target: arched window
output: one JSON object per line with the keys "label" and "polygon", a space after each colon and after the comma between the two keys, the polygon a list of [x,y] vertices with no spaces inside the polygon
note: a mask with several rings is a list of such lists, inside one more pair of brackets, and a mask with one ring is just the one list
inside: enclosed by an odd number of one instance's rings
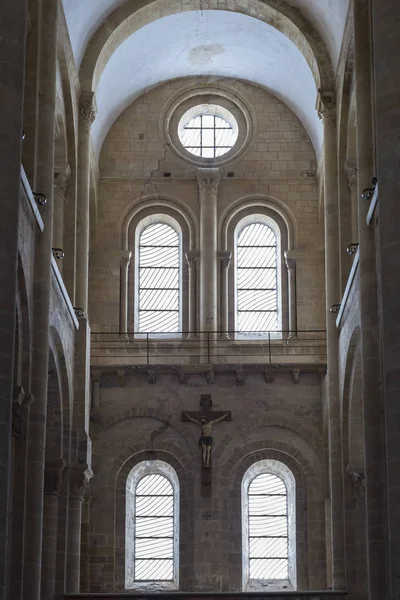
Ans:
{"label": "arched window", "polygon": [[236,329],[240,335],[262,335],[268,332],[277,333],[280,324],[278,288],[279,282],[277,236],[268,219],[262,215],[253,215],[249,224],[247,218],[238,227],[236,241]]}
{"label": "arched window", "polygon": [[137,308],[136,329],[139,333],[175,333],[180,331],[181,325],[181,311],[180,307],[181,289],[181,283],[180,266],[181,262],[180,235],[172,226],[164,222],[153,222],[141,230],[138,241],[138,249]]}
{"label": "arched window", "polygon": [[295,484],[293,474],[282,462],[265,460],[256,463],[247,471],[243,480],[242,495],[243,519],[243,590],[259,590],[268,588],[276,590],[283,589],[295,589],[296,585],[295,514]]}
{"label": "arched window", "polygon": [[159,589],[176,589],[178,582],[179,514],[179,485],[177,476],[173,468],[163,461],[155,460],[141,462],[133,469],[128,477],[127,486],[126,509],[126,559],[125,580],[127,589],[146,587],[147,582],[156,582]]}

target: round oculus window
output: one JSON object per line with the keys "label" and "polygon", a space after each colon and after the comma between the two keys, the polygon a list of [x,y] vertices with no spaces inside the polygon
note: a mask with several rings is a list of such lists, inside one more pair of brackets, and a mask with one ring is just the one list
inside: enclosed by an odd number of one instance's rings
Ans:
{"label": "round oculus window", "polygon": [[188,110],[181,118],[178,125],[178,133],[179,139],[183,147],[194,156],[206,158],[214,158],[222,156],[231,150],[238,138],[238,125],[236,120],[230,111],[223,107],[213,104],[205,104],[195,106]]}

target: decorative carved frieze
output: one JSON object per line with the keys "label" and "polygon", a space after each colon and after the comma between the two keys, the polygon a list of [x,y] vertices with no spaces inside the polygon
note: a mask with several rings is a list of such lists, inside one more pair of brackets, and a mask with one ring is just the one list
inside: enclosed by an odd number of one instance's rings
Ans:
{"label": "decorative carved frieze", "polygon": [[79,106],[79,113],[80,121],[90,125],[94,122],[96,114],[96,107],[94,95],[94,92],[83,92],[80,97]]}

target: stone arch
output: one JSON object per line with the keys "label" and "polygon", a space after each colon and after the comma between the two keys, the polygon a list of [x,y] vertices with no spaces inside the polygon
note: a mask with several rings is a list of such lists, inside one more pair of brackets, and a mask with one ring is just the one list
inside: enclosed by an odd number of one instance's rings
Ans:
{"label": "stone arch", "polygon": [[[103,23],[98,29],[88,44],[80,69],[80,77],[83,89],[89,91],[95,91],[102,72],[109,59],[119,45],[139,28],[159,18],[178,12],[201,9],[201,4],[196,0],[190,3],[178,7],[174,4],[167,5],[161,0],[152,1],[146,0],[138,9],[135,0],[129,0],[124,5],[116,9]],[[298,9],[282,3],[278,0],[253,0],[247,4],[240,3],[231,10],[240,12],[264,21],[277,29],[295,44],[303,55],[309,65],[314,77],[317,89],[331,90],[334,80],[332,63],[323,40]],[[217,0],[210,5],[210,9],[228,10],[224,4],[220,6]]]}
{"label": "stone arch", "polygon": [[[29,298],[27,292],[27,284],[20,254],[18,254],[17,275],[15,340],[14,357],[15,355],[14,368],[13,409],[12,430],[13,435],[12,444],[12,479],[10,483],[12,491],[12,512],[10,522],[11,543],[10,552],[10,597],[20,597],[23,571],[23,548],[24,526],[26,517],[25,510],[25,501],[27,490],[27,428],[29,417],[31,364],[31,331]],[[18,519],[12,516],[18,514]]]}
{"label": "stone arch", "polygon": [[115,578],[115,590],[120,591],[125,590],[124,580],[125,538],[125,519],[126,485],[129,475],[135,466],[144,461],[161,460],[171,466],[178,476],[180,491],[179,503],[181,507],[179,525],[179,572],[180,589],[188,589],[188,580],[192,577],[193,561],[193,534],[190,525],[194,517],[194,510],[193,481],[188,475],[184,465],[174,454],[161,450],[144,450],[133,455],[125,461],[117,475],[115,486],[116,517],[115,524],[115,561],[116,565]]}
{"label": "stone arch", "polygon": [[[295,306],[295,298],[291,299],[290,294],[294,294],[294,289],[289,287],[288,276],[285,261],[285,251],[292,249],[296,230],[294,217],[280,201],[263,195],[257,195],[237,199],[221,216],[219,228],[220,232],[220,245],[222,250],[230,250],[234,264],[236,260],[236,248],[235,231],[240,222],[247,217],[258,214],[270,219],[274,222],[279,233],[279,259],[277,263],[277,273],[279,296],[278,300],[279,312],[279,328],[283,331],[289,331],[291,319],[289,313],[289,306]],[[235,279],[235,268],[231,267],[228,272],[228,331],[236,331],[235,320],[236,316],[235,311],[236,284]]]}
{"label": "stone arch", "polygon": [[[325,524],[316,515],[324,512],[324,487],[322,473],[322,465],[315,464],[296,450],[290,441],[279,436],[271,441],[266,433],[265,440],[249,443],[242,448],[241,452],[242,456],[235,460],[235,464],[231,468],[227,468],[222,485],[227,486],[228,490],[230,522],[237,524],[241,519],[241,484],[245,473],[254,463],[264,460],[273,460],[282,462],[293,474],[296,484],[296,545],[297,589],[323,589],[326,585],[326,567],[325,554],[321,550],[325,543]],[[242,534],[240,525],[232,526],[230,538],[230,554],[235,558],[231,577],[232,590],[240,584],[242,562],[241,551]]]}
{"label": "stone arch", "polygon": [[195,231],[195,223],[194,216],[190,214],[189,210],[179,202],[163,198],[158,199],[149,198],[128,209],[129,211],[123,218],[122,237],[127,246],[123,248],[132,252],[132,257],[129,263],[127,273],[121,271],[121,277],[127,277],[127,286],[125,298],[121,297],[125,289],[121,284],[120,313],[122,322],[122,316],[126,309],[128,331],[136,331],[135,299],[138,284],[137,277],[138,258],[137,253],[137,228],[143,220],[152,216],[159,215],[176,224],[180,229],[180,268],[181,302],[180,313],[181,331],[189,331],[188,315],[189,297],[189,270],[185,256],[194,246],[198,237]]}
{"label": "stone arch", "polygon": [[287,250],[291,250],[295,248],[296,244],[296,236],[297,226],[295,217],[291,210],[279,199],[261,194],[251,194],[233,200],[229,207],[224,210],[220,218],[218,227],[219,233],[221,250],[226,250],[230,233],[233,227],[245,216],[251,212],[266,212],[266,214],[270,214],[273,219],[278,222],[285,233],[287,244]]}
{"label": "stone arch", "polygon": [[[90,548],[90,580],[97,590],[103,592],[124,591],[125,529],[125,508],[126,480],[134,465],[144,460],[160,459],[170,464],[176,471],[179,479],[181,492],[181,507],[185,501],[185,511],[181,511],[181,538],[180,583],[181,589],[189,589],[193,578],[193,562],[192,558],[193,546],[191,523],[193,522],[194,484],[195,479],[193,450],[180,431],[170,420],[170,416],[163,410],[133,407],[126,410],[122,409],[102,420],[103,432],[93,445],[93,468],[96,474],[90,489],[90,506],[92,529]],[[104,564],[99,563],[97,550],[91,550],[99,545],[105,535],[114,540],[115,551],[104,557]],[[133,423],[140,419],[140,437],[136,435]],[[128,435],[121,434],[121,427],[129,431]],[[112,560],[113,566],[112,573],[107,566]],[[107,458],[111,453],[114,458]],[[185,549],[183,553],[182,543]]]}
{"label": "stone arch", "polygon": [[130,243],[130,229],[142,219],[150,214],[164,213],[169,214],[174,217],[186,232],[189,250],[195,250],[199,237],[199,232],[197,220],[191,209],[178,199],[166,196],[155,195],[147,195],[141,197],[133,202],[124,212],[122,216],[118,227],[121,246],[121,250],[128,250]]}
{"label": "stone arch", "polygon": [[[70,384],[67,371],[63,346],[57,329],[51,325],[49,341],[49,361],[46,430],[45,465],[44,506],[45,523],[43,533],[43,551],[42,592],[44,596],[49,597],[56,592],[62,592],[65,579],[66,564],[63,558],[66,552],[68,501],[68,473],[66,469],[71,459],[71,401],[72,403]],[[50,520],[45,518],[51,515]]]}

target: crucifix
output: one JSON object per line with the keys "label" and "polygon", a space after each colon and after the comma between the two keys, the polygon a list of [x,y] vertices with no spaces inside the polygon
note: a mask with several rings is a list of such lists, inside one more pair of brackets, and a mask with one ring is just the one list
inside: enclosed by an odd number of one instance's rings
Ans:
{"label": "crucifix", "polygon": [[224,420],[231,421],[231,411],[213,411],[211,395],[207,394],[200,397],[200,411],[182,412],[181,421],[189,421],[201,427],[201,434],[199,440],[202,452],[202,496],[211,496],[211,455],[213,439],[212,434],[212,428],[215,424]]}

